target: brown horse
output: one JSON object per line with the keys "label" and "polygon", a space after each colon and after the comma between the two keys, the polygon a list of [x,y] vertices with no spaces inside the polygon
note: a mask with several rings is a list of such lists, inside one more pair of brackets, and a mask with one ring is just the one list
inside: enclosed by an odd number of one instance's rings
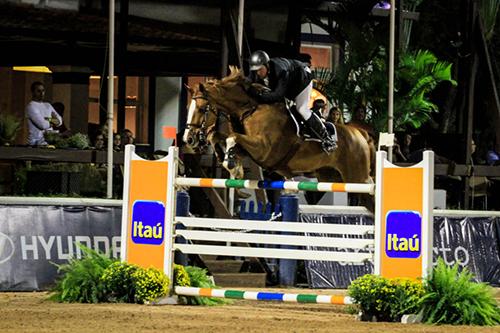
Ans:
{"label": "brown horse", "polygon": [[[342,181],[348,183],[372,183],[372,179],[375,151],[373,142],[365,131],[345,125],[336,125],[338,141],[338,148],[330,155],[323,151],[319,142],[305,141],[297,135],[295,125],[283,103],[258,105],[246,92],[248,84],[240,71],[232,69],[229,76],[220,80],[208,81],[191,90],[195,106],[190,110],[186,132],[184,138],[189,146],[199,146],[204,133],[212,144],[216,145],[225,139],[226,143],[226,159],[224,163],[229,169],[242,168],[239,164],[231,165],[231,159],[235,154],[236,144],[240,147],[262,168],[276,172],[287,178],[304,174],[313,175],[320,181]],[[228,132],[217,131],[217,122],[222,118],[230,119]],[[359,203],[373,209],[373,199],[361,196]],[[238,171],[238,177],[242,177],[242,172]]]}

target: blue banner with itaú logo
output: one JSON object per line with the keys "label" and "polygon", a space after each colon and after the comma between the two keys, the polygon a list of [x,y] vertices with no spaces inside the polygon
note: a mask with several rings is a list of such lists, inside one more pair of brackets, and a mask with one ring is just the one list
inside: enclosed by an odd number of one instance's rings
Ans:
{"label": "blue banner with ita\u00fa logo", "polygon": [[134,202],[132,209],[132,224],[130,232],[132,241],[137,244],[161,245],[163,241],[163,237],[165,208],[163,203],[158,201],[150,201],[138,200]]}
{"label": "blue banner with ita\u00fa logo", "polygon": [[393,258],[418,258],[421,254],[421,230],[422,218],[419,212],[409,211],[391,211],[387,214],[386,231],[386,246],[385,251],[387,256]]}
{"label": "blue banner with ita\u00fa logo", "polygon": [[[435,263],[438,257],[442,257],[446,264],[450,266],[457,264],[462,268],[466,268],[473,273],[477,281],[489,283],[494,286],[500,286],[500,216],[492,217],[487,216],[487,212],[483,212],[482,216],[458,216],[454,213],[450,216],[434,214],[433,262]],[[395,258],[418,256],[420,250],[418,227],[420,220],[419,214],[409,211],[396,211],[388,213],[387,224],[388,233],[385,252],[388,257]],[[357,277],[373,272],[373,262],[351,264],[353,263],[317,261],[306,261],[305,264],[308,283],[311,288],[347,288]],[[302,222],[313,223],[332,223],[369,225],[373,224],[372,216],[360,214],[335,214],[303,213],[300,218]],[[358,250],[362,251],[373,252],[370,250]],[[345,251],[345,249],[336,249],[340,251]],[[352,235],[347,237],[358,238]]]}

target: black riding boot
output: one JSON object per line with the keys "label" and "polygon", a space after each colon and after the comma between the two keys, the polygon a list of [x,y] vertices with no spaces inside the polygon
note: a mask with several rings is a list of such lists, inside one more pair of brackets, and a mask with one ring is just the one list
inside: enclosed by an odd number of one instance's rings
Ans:
{"label": "black riding boot", "polygon": [[306,121],[307,126],[310,128],[314,135],[321,140],[322,148],[326,153],[330,153],[335,150],[337,146],[336,142],[329,134],[326,128],[321,120],[313,113],[311,117]]}

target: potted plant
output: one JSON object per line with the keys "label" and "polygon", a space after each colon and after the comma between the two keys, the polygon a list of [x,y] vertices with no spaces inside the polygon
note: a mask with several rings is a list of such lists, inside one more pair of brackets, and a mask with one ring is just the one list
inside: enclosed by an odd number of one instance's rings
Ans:
{"label": "potted plant", "polygon": [[15,115],[8,114],[2,113],[4,114],[0,114],[0,145],[9,146],[15,139],[18,131],[21,127],[21,121]]}

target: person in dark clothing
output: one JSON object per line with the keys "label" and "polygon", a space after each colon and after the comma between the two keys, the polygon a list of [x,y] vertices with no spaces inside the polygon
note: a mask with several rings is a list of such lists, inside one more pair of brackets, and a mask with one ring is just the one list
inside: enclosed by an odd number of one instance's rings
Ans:
{"label": "person in dark clothing", "polygon": [[268,104],[282,102],[286,99],[295,101],[297,110],[313,133],[322,141],[322,147],[325,152],[330,153],[336,149],[336,142],[329,134],[320,118],[311,111],[308,106],[312,89],[312,74],[310,68],[304,63],[297,60],[282,58],[270,58],[265,51],[255,51],[250,58],[250,81],[263,84],[270,89],[266,90],[261,90],[251,87],[248,92],[250,96],[257,100],[258,103]]}
{"label": "person in dark clothing", "polygon": [[314,101],[311,110],[314,114],[323,119],[324,117],[324,112],[326,108],[326,104],[324,100],[322,99],[317,99],[315,100]]}

